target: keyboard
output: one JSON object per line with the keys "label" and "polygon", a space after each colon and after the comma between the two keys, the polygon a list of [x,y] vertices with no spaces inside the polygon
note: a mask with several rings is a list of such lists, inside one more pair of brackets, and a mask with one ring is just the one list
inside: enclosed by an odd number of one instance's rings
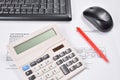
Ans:
{"label": "keyboard", "polygon": [[70,21],[72,19],[71,12],[71,4],[70,0],[0,0],[0,20],[43,20],[43,21],[45,20],[50,21],[48,20],[59,21]]}

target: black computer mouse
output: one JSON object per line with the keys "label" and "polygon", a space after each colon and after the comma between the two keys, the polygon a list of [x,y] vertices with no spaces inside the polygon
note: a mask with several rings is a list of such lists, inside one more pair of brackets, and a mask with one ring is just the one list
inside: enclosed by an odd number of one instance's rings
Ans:
{"label": "black computer mouse", "polygon": [[96,7],[91,7],[87,9],[83,12],[83,16],[90,22],[99,30],[103,32],[107,32],[111,30],[113,26],[113,20],[110,14],[104,9],[100,7],[98,7],[94,6]]}

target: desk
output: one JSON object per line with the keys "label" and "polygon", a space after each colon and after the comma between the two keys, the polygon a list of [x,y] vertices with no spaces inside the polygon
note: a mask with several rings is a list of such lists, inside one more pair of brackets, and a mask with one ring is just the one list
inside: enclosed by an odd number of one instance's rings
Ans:
{"label": "desk", "polygon": [[[78,48],[86,46],[90,46],[84,41],[80,35],[76,33],[76,26],[80,26],[92,39],[95,43],[101,47],[101,46],[106,48],[107,56],[110,60],[110,62],[109,64],[105,63],[102,59],[97,59],[99,61],[96,61],[96,59],[91,59],[87,60],[93,63],[88,67],[88,69],[79,74],[73,78],[71,79],[74,80],[120,80],[120,75],[119,77],[120,71],[120,61],[119,63],[120,57],[120,51],[119,44],[120,46],[119,40],[120,42],[120,35],[119,37],[120,31],[120,9],[119,11],[120,3],[119,5],[120,1],[118,0],[71,0],[72,6],[72,13],[73,17],[72,21],[68,22],[44,21],[0,21],[0,28],[1,26],[0,33],[0,74],[0,80],[20,80],[17,72],[15,71],[17,70],[10,70],[5,68],[5,67],[3,66],[8,65],[4,60],[5,60],[6,46],[8,44],[9,34],[12,33],[30,33],[36,31],[36,30],[48,25],[48,24],[52,24],[54,23],[58,24],[59,27],[61,31],[65,31],[62,33],[71,44],[74,48]],[[97,31],[93,31],[95,30],[93,26],[88,24],[89,23],[85,22],[82,16],[82,12],[87,8],[91,6],[100,6],[104,8],[109,11],[113,18],[114,22],[114,27],[111,32],[107,33],[102,33]]]}

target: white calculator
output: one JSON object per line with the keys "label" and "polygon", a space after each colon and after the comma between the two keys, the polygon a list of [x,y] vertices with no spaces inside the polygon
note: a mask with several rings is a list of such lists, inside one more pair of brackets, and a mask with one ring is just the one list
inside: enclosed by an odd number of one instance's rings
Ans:
{"label": "white calculator", "polygon": [[68,80],[72,78],[72,77],[76,75],[83,70],[84,70],[85,66],[81,58],[69,44],[66,40],[59,32],[56,26],[57,25],[51,25],[41,30],[39,30],[25,37],[14,42],[9,44],[8,46],[8,50],[12,57],[15,62],[18,69],[21,73],[23,76],[23,80]]}

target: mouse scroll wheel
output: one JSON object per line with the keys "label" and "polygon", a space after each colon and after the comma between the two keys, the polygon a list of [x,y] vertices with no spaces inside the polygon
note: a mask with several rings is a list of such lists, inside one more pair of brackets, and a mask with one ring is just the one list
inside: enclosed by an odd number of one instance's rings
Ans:
{"label": "mouse scroll wheel", "polygon": [[104,22],[109,21],[110,18],[109,17],[107,13],[102,13],[102,15],[101,13],[99,17],[102,21],[106,21]]}

